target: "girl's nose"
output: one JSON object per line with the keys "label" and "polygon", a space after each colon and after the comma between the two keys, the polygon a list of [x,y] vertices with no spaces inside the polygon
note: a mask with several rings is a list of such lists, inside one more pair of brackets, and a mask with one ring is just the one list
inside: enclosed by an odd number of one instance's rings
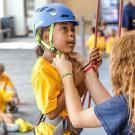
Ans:
{"label": "girl's nose", "polygon": [[75,37],[75,33],[71,31],[69,33],[70,37]]}

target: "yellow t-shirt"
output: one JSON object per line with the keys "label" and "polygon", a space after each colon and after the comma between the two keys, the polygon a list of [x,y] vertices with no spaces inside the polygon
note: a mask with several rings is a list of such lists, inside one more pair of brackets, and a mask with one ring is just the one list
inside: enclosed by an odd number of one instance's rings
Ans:
{"label": "yellow t-shirt", "polygon": [[111,46],[113,45],[115,38],[114,37],[110,37],[107,41],[106,46],[106,53],[109,54],[110,54]]}
{"label": "yellow t-shirt", "polygon": [[7,102],[10,102],[12,100],[13,96],[13,92],[12,91],[8,92],[6,90],[2,89],[0,91],[0,112],[6,112],[6,108]]}
{"label": "yellow t-shirt", "polygon": [[[40,111],[44,114],[48,113],[56,109],[57,107],[58,96],[61,94],[62,90],[62,81],[60,75],[54,67],[47,61],[41,57],[41,58],[38,59],[33,69],[32,74],[32,83],[34,90],[36,98],[37,105]],[[52,135],[53,133],[53,129],[56,128],[52,125],[45,123],[42,122],[36,127],[35,132],[36,130],[36,135]],[[67,111],[68,110],[63,110],[59,115],[63,117],[67,117],[68,116]],[[70,132],[66,133],[63,135],[68,135],[69,133]]]}
{"label": "yellow t-shirt", "polygon": [[4,90],[8,89],[8,86],[11,90],[13,88],[13,84],[8,75],[6,74],[2,74],[0,77],[0,89],[6,89]]}
{"label": "yellow t-shirt", "polygon": [[[99,48],[100,52],[103,52],[105,48],[105,37],[101,36],[102,37],[97,37],[97,43],[96,47]],[[90,36],[86,43],[86,44],[90,50],[91,49],[94,48],[95,39],[95,35],[94,34]]]}
{"label": "yellow t-shirt", "polygon": [[6,106],[8,101],[9,102],[12,100],[13,96],[13,91],[7,91],[9,87],[11,90],[13,88],[13,84],[7,74],[2,74],[0,77],[0,111],[5,112],[6,110]]}

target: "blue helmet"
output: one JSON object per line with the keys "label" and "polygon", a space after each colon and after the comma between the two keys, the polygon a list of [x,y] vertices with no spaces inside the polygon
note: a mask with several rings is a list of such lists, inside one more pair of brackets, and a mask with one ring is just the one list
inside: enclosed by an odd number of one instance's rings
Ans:
{"label": "blue helmet", "polygon": [[34,14],[33,17],[33,32],[36,37],[36,33],[38,29],[45,27],[47,27],[53,24],[63,22],[72,22],[75,24],[73,25],[78,25],[78,21],[76,21],[75,17],[72,11],[67,7],[63,4],[59,3],[52,3],[48,4],[42,7],[37,9]]}

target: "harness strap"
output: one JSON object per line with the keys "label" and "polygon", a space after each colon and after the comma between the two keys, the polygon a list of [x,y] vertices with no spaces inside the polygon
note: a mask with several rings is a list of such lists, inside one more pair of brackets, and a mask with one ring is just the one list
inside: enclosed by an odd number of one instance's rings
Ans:
{"label": "harness strap", "polygon": [[64,119],[60,116],[57,116],[55,119],[51,120],[44,115],[43,123],[44,122],[45,122],[52,125],[56,126]]}
{"label": "harness strap", "polygon": [[64,133],[64,120],[61,120],[58,124],[54,129],[53,131],[53,135],[63,135]]}
{"label": "harness strap", "polygon": [[[60,116],[57,116],[55,119],[51,120],[50,119],[45,116],[47,115],[43,115],[42,120],[41,121],[55,126],[53,133],[53,135],[63,135],[65,130],[65,125],[68,125],[66,124],[64,123],[66,122],[64,118]],[[67,128],[67,127],[66,126],[66,128]]]}

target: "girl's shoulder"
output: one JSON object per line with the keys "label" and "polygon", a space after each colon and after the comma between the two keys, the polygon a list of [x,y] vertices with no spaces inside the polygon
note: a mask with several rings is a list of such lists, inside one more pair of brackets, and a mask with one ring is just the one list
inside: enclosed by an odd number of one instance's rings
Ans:
{"label": "girl's shoulder", "polygon": [[42,70],[49,71],[52,67],[51,63],[50,63],[45,59],[41,57],[39,57],[36,62],[33,68],[34,71],[38,71]]}
{"label": "girl's shoulder", "polygon": [[9,79],[9,75],[8,74],[4,72],[2,75],[2,78],[5,79]]}

